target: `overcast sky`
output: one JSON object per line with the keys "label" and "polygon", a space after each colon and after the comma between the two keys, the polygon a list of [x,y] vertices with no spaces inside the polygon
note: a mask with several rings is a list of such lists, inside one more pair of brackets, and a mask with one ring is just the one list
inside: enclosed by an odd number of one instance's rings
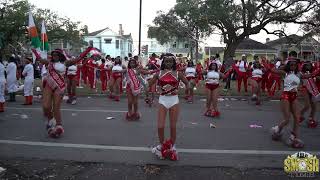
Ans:
{"label": "overcast sky", "polygon": [[[135,44],[138,42],[139,24],[139,0],[91,0],[87,1],[71,0],[30,0],[28,1],[40,8],[47,8],[56,12],[60,15],[69,17],[74,21],[79,21],[84,25],[88,25],[90,33],[91,32],[108,27],[118,33],[119,24],[123,24],[124,33],[127,34],[131,33]],[[144,44],[148,41],[147,36],[148,25],[151,25],[154,18],[159,10],[167,11],[174,6],[176,0],[143,0],[142,23],[142,44]],[[208,38],[202,46],[221,46],[219,36],[213,36]],[[267,35],[264,33],[260,33],[259,35],[249,36],[253,39],[264,43],[266,38],[275,39],[277,38],[271,35]],[[291,30],[290,34],[298,32],[298,26],[291,26],[289,29]]]}

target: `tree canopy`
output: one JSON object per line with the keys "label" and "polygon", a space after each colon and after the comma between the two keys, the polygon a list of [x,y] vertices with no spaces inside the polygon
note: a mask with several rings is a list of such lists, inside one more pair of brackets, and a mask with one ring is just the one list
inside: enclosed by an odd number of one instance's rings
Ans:
{"label": "tree canopy", "polygon": [[[224,54],[224,59],[226,60],[233,57],[236,49],[240,42],[251,35],[257,34],[263,31],[269,34],[285,34],[281,29],[273,31],[267,28],[267,25],[272,24],[283,24],[292,23],[304,25],[309,24],[314,24],[309,17],[310,15],[314,13],[318,4],[317,0],[177,0],[177,4],[166,14],[163,13],[158,15],[154,20],[155,26],[149,26],[149,37],[153,37],[163,43],[172,39],[172,36],[190,38],[189,34],[195,34],[193,27],[195,27],[199,33],[205,35],[202,37],[216,33],[220,34],[226,46]],[[168,30],[168,23],[171,27],[175,27],[183,29],[173,33]],[[177,18],[180,21],[172,21]],[[154,31],[159,33],[153,33]]]}
{"label": "tree canopy", "polygon": [[82,40],[81,35],[88,33],[88,26],[80,26],[80,22],[76,22],[67,17],[63,17],[52,11],[48,9],[41,9],[29,4],[28,0],[1,0],[0,3],[0,51],[4,50],[9,46],[19,48],[19,46],[24,45],[29,43],[29,37],[27,32],[29,7],[31,7],[36,25],[39,33],[40,33],[41,24],[42,20],[46,20],[45,21],[49,43],[60,41],[62,40],[70,43],[73,45],[82,45]]}

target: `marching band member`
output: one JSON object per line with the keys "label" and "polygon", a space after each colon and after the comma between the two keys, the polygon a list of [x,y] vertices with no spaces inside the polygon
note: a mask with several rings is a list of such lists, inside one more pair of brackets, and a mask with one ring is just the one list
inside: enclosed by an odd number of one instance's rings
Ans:
{"label": "marching band member", "polygon": [[107,88],[107,75],[106,68],[105,59],[101,59],[101,63],[98,68],[99,68],[100,72],[101,89],[101,92],[104,93],[106,92]]}
{"label": "marching band member", "polygon": [[242,80],[244,83],[245,92],[247,92],[247,77],[248,79],[247,74],[247,67],[248,69],[247,64],[246,55],[244,54],[243,53],[242,58],[236,65],[237,79],[238,91],[240,94],[241,87]]}
{"label": "marching band member", "polygon": [[[299,116],[300,114],[298,108],[297,95],[298,87],[302,78],[303,79],[309,78],[315,76],[315,74],[319,73],[319,69],[311,74],[303,74],[299,73],[297,61],[294,59],[289,59],[284,67],[277,70],[274,69],[270,70],[274,73],[285,75],[284,80],[284,88],[281,97],[281,107],[283,115],[283,121],[279,124],[271,129],[272,139],[276,141],[281,139],[282,133],[283,128],[289,124],[291,113],[294,119],[293,129],[287,143],[294,148],[301,148],[304,146],[303,141],[298,138],[299,136],[298,132],[299,128]],[[269,67],[266,64],[265,67]]]}
{"label": "marching band member", "polygon": [[113,61],[111,59],[110,55],[108,55],[107,54],[105,63],[106,75],[106,87],[109,87],[109,84],[111,79],[112,69],[111,69],[113,65]]}
{"label": "marching band member", "polygon": [[[319,90],[316,85],[313,77],[308,79],[304,79],[302,80],[303,82],[302,91],[304,99],[304,107],[301,109],[300,114],[300,124],[303,120],[304,122],[304,116],[305,112],[309,110],[311,106],[311,109],[308,120],[308,127],[311,128],[316,128],[318,124],[319,123],[315,120],[316,106],[317,106],[316,101],[319,100],[320,96]],[[304,74],[308,74],[312,73],[315,69],[312,65],[311,61],[304,63],[302,67],[302,73]]]}
{"label": "marching band member", "polygon": [[77,64],[70,65],[72,66],[67,67],[67,89],[68,97],[67,103],[71,103],[73,105],[77,104],[76,103],[76,95],[77,77],[77,73],[78,69]]}
{"label": "marching band member", "polygon": [[17,67],[14,61],[16,60],[12,57],[10,57],[9,62],[9,63],[6,69],[7,77],[7,89],[10,97],[9,102],[14,102],[16,101],[15,96],[18,89],[17,84]]}
{"label": "marching band member", "polygon": [[120,58],[116,58],[114,62],[114,64],[111,69],[112,73],[110,81],[110,87],[109,85],[110,91],[110,98],[115,100],[116,101],[120,101],[120,86],[122,86],[122,73],[125,68],[126,67],[122,66],[122,63]]}
{"label": "marching band member", "polygon": [[86,86],[87,85],[88,79],[88,69],[87,64],[88,60],[85,56],[82,62],[81,73],[81,80],[83,80],[83,82]]}
{"label": "marching band member", "polygon": [[87,69],[89,85],[91,90],[94,89],[96,89],[96,69],[97,65],[96,61],[99,60],[100,56],[99,58],[100,55],[96,53],[93,54],[91,53],[92,54],[88,61],[87,62]]}
{"label": "marching band member", "polygon": [[[184,75],[177,71],[177,67],[176,60],[175,56],[171,54],[164,54],[160,72],[154,75],[154,76],[150,81],[149,86],[152,86],[157,80],[161,90],[159,100],[158,123],[158,135],[160,144],[152,149],[153,153],[160,158],[169,158],[172,160],[178,160],[177,153],[175,146],[176,138],[176,126],[178,118],[179,110],[179,102],[178,93],[179,83],[180,79],[188,88],[188,82]],[[170,140],[165,141],[164,132],[165,124],[167,113],[169,113],[170,125]]]}
{"label": "marching band member", "polygon": [[5,86],[6,82],[5,75],[5,67],[2,61],[2,59],[0,56],[0,112],[4,112],[5,96]]}
{"label": "marching band member", "polygon": [[196,73],[196,68],[195,70],[194,65],[192,61],[189,61],[187,65],[187,67],[185,71],[185,75],[188,81],[190,86],[188,87],[190,88],[186,88],[186,92],[187,100],[190,104],[191,103],[193,102],[193,98],[194,92],[193,94],[193,89],[195,85]]}
{"label": "marching band member", "polygon": [[[147,69],[148,71],[152,71],[155,73],[148,73],[146,77],[146,81],[149,85],[150,80],[152,79],[155,74],[156,71],[154,70],[159,70],[160,68],[157,63],[159,62],[156,59],[155,61],[149,60],[149,63],[147,65]],[[146,100],[145,100],[147,104],[149,104],[151,107],[152,105],[153,104],[156,90],[156,83],[152,84],[154,85],[147,87],[149,88],[145,90],[148,91],[147,94]],[[148,96],[151,92],[151,98],[148,97]]]}
{"label": "marching band member", "polygon": [[32,105],[33,97],[33,92],[34,74],[34,68],[32,64],[33,60],[30,58],[28,57],[24,59],[26,64],[23,70],[22,74],[25,78],[24,83],[24,91],[25,103],[22,105]]}

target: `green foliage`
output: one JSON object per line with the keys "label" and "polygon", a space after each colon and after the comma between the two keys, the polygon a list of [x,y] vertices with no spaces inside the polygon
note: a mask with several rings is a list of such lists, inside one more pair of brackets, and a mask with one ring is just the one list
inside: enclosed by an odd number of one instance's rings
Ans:
{"label": "green foliage", "polygon": [[2,35],[2,37],[0,40],[2,45],[1,48],[2,49],[9,44],[13,43],[17,41],[23,41],[26,39],[27,33],[26,29],[27,25],[26,16],[27,18],[28,5],[28,1],[26,0],[9,0],[7,1],[1,1],[0,4],[0,31]]}
{"label": "green foliage", "polygon": [[[0,39],[0,46],[2,43],[1,49],[3,49],[10,44],[17,45],[19,41],[23,44],[29,44],[30,42],[27,31],[28,21],[28,14],[30,5],[28,0],[0,0],[0,31],[4,38]],[[63,40],[69,42],[73,45],[77,45],[81,46],[83,44],[82,35],[88,33],[88,27],[86,26],[80,27],[80,22],[73,22],[70,18],[66,17],[62,17],[48,9],[41,9],[31,5],[31,9],[33,10],[33,15],[39,34],[41,33],[41,23],[44,18],[45,21],[49,43]]]}
{"label": "green foliage", "polygon": [[225,54],[224,58],[227,59],[233,56],[237,46],[243,39],[251,35],[257,34],[263,31],[267,32],[269,34],[275,34],[277,35],[286,33],[281,30],[270,31],[265,27],[269,24],[284,24],[288,23],[303,24],[311,24],[311,21],[319,20],[319,16],[314,16],[313,20],[308,16],[315,11],[318,4],[317,0],[241,0],[237,1],[233,0],[177,0],[177,3],[167,14],[161,13],[154,19],[154,26],[150,26],[148,34],[151,37],[155,38],[161,42],[166,42],[170,40],[174,37],[186,37],[193,40],[202,38],[212,34],[220,34],[226,46]]}

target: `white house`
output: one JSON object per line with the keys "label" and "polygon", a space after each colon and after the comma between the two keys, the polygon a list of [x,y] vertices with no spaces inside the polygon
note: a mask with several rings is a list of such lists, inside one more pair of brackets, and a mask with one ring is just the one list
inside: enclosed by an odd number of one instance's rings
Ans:
{"label": "white house", "polygon": [[120,23],[119,28],[119,32],[117,33],[110,29],[111,28],[106,28],[90,33],[86,36],[84,36],[84,40],[89,43],[89,41],[93,41],[93,46],[101,50],[105,55],[109,55],[113,57],[119,56],[123,58],[129,55],[128,54],[128,53],[132,53],[133,40],[131,34],[125,35],[123,33],[122,26]]}
{"label": "white house", "polygon": [[148,54],[149,56],[154,53],[158,55],[159,55],[162,53],[183,54],[182,55],[187,57],[190,51],[190,43],[186,41],[174,41],[166,43],[162,45],[155,39],[150,39],[149,43],[148,44]]}

